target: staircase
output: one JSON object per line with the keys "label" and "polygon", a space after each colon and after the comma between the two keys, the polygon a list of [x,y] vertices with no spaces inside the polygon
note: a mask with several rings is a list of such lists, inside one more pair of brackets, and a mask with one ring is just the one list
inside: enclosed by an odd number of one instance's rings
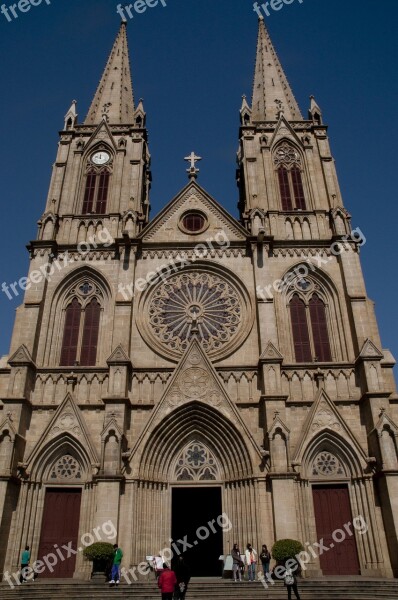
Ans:
{"label": "staircase", "polygon": [[[17,598],[28,600],[110,600],[114,596],[121,600],[160,600],[161,596],[154,581],[134,583],[130,586],[123,584],[116,588],[109,589],[109,585],[89,582],[82,582],[71,580],[38,580],[34,582],[23,584],[12,589],[5,583],[0,584],[0,600],[13,600]],[[357,600],[398,599],[398,580],[385,579],[347,578],[330,578],[326,579],[299,580],[299,590],[302,600]],[[235,583],[229,580],[213,579],[193,579],[188,590],[186,600],[258,600],[262,599],[271,600],[286,600],[287,592],[282,583],[278,582],[269,586],[266,591],[260,582],[250,583],[246,581]]]}

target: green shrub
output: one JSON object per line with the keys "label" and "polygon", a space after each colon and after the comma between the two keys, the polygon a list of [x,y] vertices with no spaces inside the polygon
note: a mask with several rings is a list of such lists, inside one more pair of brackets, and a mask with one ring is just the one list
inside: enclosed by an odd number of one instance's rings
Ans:
{"label": "green shrub", "polygon": [[102,542],[96,542],[89,546],[84,549],[83,553],[85,557],[91,561],[96,562],[106,562],[113,558],[114,554],[114,549],[112,543]]}
{"label": "green shrub", "polygon": [[283,564],[289,559],[294,558],[298,554],[304,550],[303,546],[299,541],[290,539],[283,539],[277,541],[273,546],[271,552],[272,556],[278,563]]}

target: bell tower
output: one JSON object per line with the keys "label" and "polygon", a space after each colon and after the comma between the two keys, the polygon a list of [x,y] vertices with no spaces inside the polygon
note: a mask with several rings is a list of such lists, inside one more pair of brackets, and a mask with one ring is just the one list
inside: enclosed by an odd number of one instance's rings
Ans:
{"label": "bell tower", "polygon": [[[313,97],[307,120],[303,117],[284,72],[262,17],[260,16],[252,101],[251,107],[244,96],[240,113],[241,122],[238,161],[239,208],[242,221],[253,234],[257,234],[259,228],[265,227],[269,235],[284,239],[296,239],[298,235],[307,239],[325,239],[340,226],[341,219],[346,220],[327,133],[327,127],[323,124],[321,111]],[[330,220],[328,215],[332,210],[336,211]]]}
{"label": "bell tower", "polygon": [[87,115],[83,123],[78,123],[77,102],[73,102],[65,117],[64,127],[60,134],[58,151],[53,170],[45,212],[40,221],[38,239],[47,241],[54,240],[61,244],[74,244],[86,239],[87,234],[94,235],[99,228],[107,228],[115,239],[126,232],[132,237],[136,236],[147,222],[149,217],[150,159],[147,142],[146,117],[142,100],[135,106],[132,84],[126,28],[126,24],[122,23]]}
{"label": "bell tower", "polygon": [[[351,217],[343,204],[335,166],[321,109],[312,95],[307,118],[302,115],[283,70],[262,17],[260,16],[252,101],[250,106],[245,96],[241,105],[237,177],[239,193],[240,220],[251,235],[254,273],[256,286],[263,391],[265,444],[270,453],[274,518],[277,538],[295,538],[300,534],[287,523],[285,506],[281,511],[278,499],[284,497],[287,506],[294,506],[294,480],[301,467],[300,438],[305,416],[300,420],[291,407],[295,403],[314,407],[315,393],[319,403],[327,396],[332,398],[327,410],[344,412],[343,403],[353,401],[351,409],[356,411],[355,423],[351,421],[354,435],[362,439],[362,449],[366,453],[364,483],[372,468],[378,471],[374,489],[380,498],[397,496],[396,483],[379,456],[391,456],[391,473],[397,474],[397,448],[390,443],[397,424],[384,426],[389,432],[380,435],[387,412],[391,419],[395,408],[388,398],[395,398],[395,385],[392,369],[395,362],[390,352],[382,347],[372,301],[368,299],[359,256],[360,247],[367,241],[362,232],[352,228]],[[382,503],[382,515],[391,539],[391,548],[397,548],[398,517],[387,501]],[[351,376],[358,387],[357,392],[343,392],[338,381],[342,376],[347,382]],[[365,568],[372,572],[379,570],[378,559],[374,556]],[[380,546],[375,528],[373,546]],[[302,539],[310,538],[312,533],[307,529]],[[302,481],[308,477],[300,470]],[[365,436],[360,423],[365,423]]]}

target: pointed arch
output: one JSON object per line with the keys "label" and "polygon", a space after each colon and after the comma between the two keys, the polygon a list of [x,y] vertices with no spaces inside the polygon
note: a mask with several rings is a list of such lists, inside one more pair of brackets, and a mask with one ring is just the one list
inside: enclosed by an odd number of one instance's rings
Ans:
{"label": "pointed arch", "polygon": [[294,294],[289,304],[293,339],[294,351],[296,362],[311,362],[312,358],[309,332],[305,304],[298,294]]}
{"label": "pointed arch", "polygon": [[77,357],[77,352],[79,333],[81,318],[81,304],[75,296],[68,305],[65,311],[64,330],[61,351],[60,366],[67,366],[74,365]]}
{"label": "pointed arch", "polygon": [[275,168],[277,175],[279,187],[282,211],[302,210],[306,210],[306,203],[303,178],[303,157],[300,150],[292,141],[283,138],[276,144],[272,150]]}
{"label": "pointed arch", "polygon": [[[42,341],[44,355],[43,362],[49,364],[59,364],[63,366],[72,366],[82,358],[86,366],[91,366],[97,363],[100,358],[104,360],[109,356],[111,349],[109,345],[111,341],[106,338],[101,323],[110,310],[112,294],[110,286],[106,278],[93,267],[85,265],[74,270],[65,277],[53,293],[48,319],[48,339]],[[93,353],[88,352],[88,343],[93,350],[101,349],[101,353],[98,352],[98,359],[94,361]],[[80,310],[80,319],[77,311]],[[95,297],[96,302],[92,303]]]}
{"label": "pointed arch", "polygon": [[327,324],[327,320],[325,304],[316,292],[314,293],[309,301],[309,309],[314,345],[315,355],[318,361],[323,362],[328,362],[332,360],[330,344]]}
{"label": "pointed arch", "polygon": [[192,402],[176,409],[164,418],[154,430],[146,443],[141,456],[139,471],[139,477],[146,480],[159,481],[168,481],[177,457],[190,442],[197,440],[204,444],[214,456],[220,466],[222,479],[237,481],[252,475],[253,469],[248,449],[239,431],[224,415],[215,409],[200,402]]}
{"label": "pointed arch", "polygon": [[314,465],[317,458],[323,452],[330,453],[341,465],[343,471],[340,471],[338,467],[334,473],[324,474],[332,478],[352,479],[363,476],[363,457],[359,456],[357,450],[343,437],[339,433],[328,428],[326,428],[313,438],[309,442],[302,456],[301,467],[301,476],[305,479],[311,479],[323,476],[314,472]]}
{"label": "pointed arch", "polygon": [[[83,194],[81,214],[91,214],[93,213],[101,215],[106,214],[110,186],[111,176],[113,171],[114,149],[108,144],[101,141],[86,148],[83,160],[86,165],[82,186]],[[109,160],[104,165],[94,164],[90,158],[98,151],[106,152],[109,156]]]}
{"label": "pointed arch", "polygon": [[53,470],[57,467],[57,463],[65,457],[70,457],[75,461],[77,477],[73,477],[74,470],[71,477],[65,477],[63,482],[71,481],[73,479],[82,483],[89,481],[92,476],[92,462],[85,448],[77,438],[67,432],[64,432],[48,441],[34,459],[30,468],[30,477],[31,481],[40,482],[60,482],[64,479],[60,476],[58,479],[53,476]]}
{"label": "pointed arch", "polygon": [[[302,313],[300,322],[307,324],[309,334],[311,353],[311,359],[321,362],[330,362],[334,360],[348,360],[348,340],[346,336],[346,329],[343,316],[344,304],[340,299],[339,292],[331,277],[318,268],[313,271],[306,265],[301,262],[289,268],[282,276],[282,281],[289,282],[284,293],[285,301],[282,309],[285,313],[287,324],[290,324],[291,349],[290,354],[292,358],[296,355],[295,348],[297,333],[297,326],[293,319],[291,303],[294,296],[301,300],[305,308],[306,320]],[[284,354],[289,354],[285,349]],[[294,307],[297,300],[293,303]]]}

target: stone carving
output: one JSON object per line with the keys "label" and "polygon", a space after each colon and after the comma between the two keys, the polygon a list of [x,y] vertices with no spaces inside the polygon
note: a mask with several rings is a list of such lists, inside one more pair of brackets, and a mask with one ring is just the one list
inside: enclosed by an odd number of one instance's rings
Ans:
{"label": "stone carving", "polygon": [[325,401],[322,401],[319,406],[319,408],[314,418],[312,426],[312,431],[317,431],[323,428],[329,428],[335,431],[341,431],[342,427],[337,418],[328,405]]}
{"label": "stone carving", "polygon": [[317,476],[329,477],[334,476],[345,476],[344,470],[342,465],[336,456],[329,452],[324,451],[318,454],[313,462],[312,475]]}
{"label": "stone carving", "polygon": [[185,396],[192,398],[201,398],[207,394],[209,383],[209,374],[205,370],[198,368],[190,368],[185,371],[181,377],[180,382],[180,388]]}
{"label": "stone carving", "polygon": [[212,453],[204,446],[197,442],[193,442],[183,451],[177,461],[175,476],[176,481],[204,481],[215,480],[219,479],[218,474],[217,463]]}
{"label": "stone carving", "polygon": [[82,475],[82,471],[80,466],[78,462],[74,457],[69,454],[66,454],[59,459],[55,464],[51,472],[50,479],[81,479]]}
{"label": "stone carving", "polygon": [[79,437],[82,433],[75,416],[72,412],[66,412],[61,414],[57,421],[51,430],[51,436],[55,436],[64,431],[68,431]]}
{"label": "stone carving", "polygon": [[300,156],[297,150],[291,145],[286,142],[279,145],[274,155],[274,163],[277,168],[282,165],[290,169],[293,166],[301,167],[301,161]]}

